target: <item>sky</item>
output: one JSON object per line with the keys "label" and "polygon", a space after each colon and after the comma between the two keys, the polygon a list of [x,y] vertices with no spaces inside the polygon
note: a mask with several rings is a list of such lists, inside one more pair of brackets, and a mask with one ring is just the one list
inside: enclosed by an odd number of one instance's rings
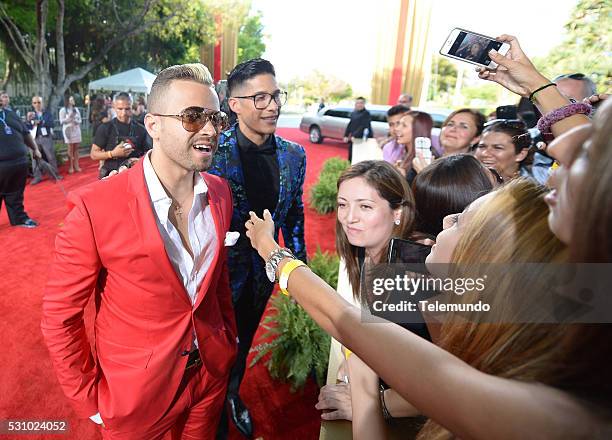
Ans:
{"label": "sky", "polygon": [[[267,36],[265,57],[274,63],[279,82],[287,82],[296,77],[303,76],[316,69],[341,78],[350,83],[356,93],[368,94],[375,60],[377,22],[374,18],[379,11],[378,5],[384,2],[394,2],[398,0],[252,0],[253,9],[263,12],[264,31]],[[568,20],[577,0],[465,0],[424,0],[433,2],[429,49],[431,53],[438,52],[452,28],[459,27],[493,37],[505,33],[517,36],[524,51],[530,57],[546,55],[551,48],[562,41],[564,33],[563,26]],[[398,17],[388,17],[395,24]]]}

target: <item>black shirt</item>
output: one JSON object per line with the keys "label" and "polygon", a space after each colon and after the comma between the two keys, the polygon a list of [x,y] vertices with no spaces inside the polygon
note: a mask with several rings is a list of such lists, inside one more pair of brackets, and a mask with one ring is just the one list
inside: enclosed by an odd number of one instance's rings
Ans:
{"label": "black shirt", "polygon": [[[6,167],[10,166],[28,164],[28,149],[24,142],[24,136],[30,132],[14,111],[4,109],[0,111],[0,166]],[[7,134],[6,126],[11,134]],[[4,124],[1,120],[4,119]]]}
{"label": "black shirt", "polygon": [[369,131],[367,138],[373,138],[373,131],[371,125],[371,116],[369,112],[365,109],[360,111],[354,110],[351,114],[350,121],[345,131],[345,137],[352,136],[355,138],[362,138],[365,129],[367,128]]}
{"label": "black shirt", "polygon": [[280,175],[278,161],[276,153],[276,145],[274,135],[270,135],[266,141],[259,147],[251,141],[236,127],[237,138],[242,169],[244,178],[245,190],[250,207],[258,216],[263,217],[263,213],[264,209],[268,209],[270,213],[274,212],[278,202],[280,182]]}
{"label": "black shirt", "polygon": [[[94,144],[106,151],[112,151],[120,141],[130,139],[134,149],[129,158],[137,158],[143,156],[145,152],[149,149],[146,142],[146,130],[143,126],[132,120],[128,124],[120,122],[116,118],[103,124],[96,129],[94,140]],[[108,171],[116,169],[128,158],[105,159],[104,166]]]}

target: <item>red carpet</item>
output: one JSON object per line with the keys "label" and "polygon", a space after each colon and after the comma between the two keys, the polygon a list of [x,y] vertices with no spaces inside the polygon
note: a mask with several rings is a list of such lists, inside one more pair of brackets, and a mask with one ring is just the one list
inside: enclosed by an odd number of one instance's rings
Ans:
{"label": "red carpet", "polygon": [[[25,207],[28,214],[41,224],[33,230],[10,227],[5,209],[0,212],[0,324],[2,347],[0,351],[0,420],[12,419],[69,420],[69,432],[65,439],[96,439],[101,438],[95,425],[89,421],[77,419],[57,383],[40,331],[41,294],[46,281],[48,265],[53,252],[54,238],[65,215],[65,193],[96,180],[97,165],[86,158],[81,160],[84,173],[66,175],[66,166],[60,170],[66,178],[58,184],[46,180],[34,187],[28,186],[25,193]],[[268,439],[318,439],[320,420],[319,411],[314,409],[318,390],[314,383],[308,383],[303,392],[290,393],[289,386],[272,380],[262,362],[247,371],[241,390],[241,396],[251,410],[256,428],[256,435]],[[278,129],[279,134],[303,145],[307,153],[307,165],[305,195],[316,180],[323,161],[332,156],[346,157],[346,147],[332,141],[328,144],[314,145],[308,142],[307,135],[295,129]],[[324,250],[334,250],[334,215],[320,216],[313,210],[306,208],[306,242],[311,255],[318,245]],[[50,435],[28,435],[15,438],[57,438]],[[93,310],[89,305],[86,314],[86,321],[91,323]],[[234,430],[231,439],[242,438]]]}

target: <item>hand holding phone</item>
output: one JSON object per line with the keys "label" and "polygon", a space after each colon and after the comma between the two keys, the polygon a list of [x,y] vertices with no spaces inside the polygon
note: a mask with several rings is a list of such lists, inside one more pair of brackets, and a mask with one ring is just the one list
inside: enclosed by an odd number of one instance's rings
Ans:
{"label": "hand holding phone", "polygon": [[415,154],[423,160],[427,165],[431,164],[432,160],[431,143],[431,139],[426,137],[417,137],[414,141],[415,150]]}
{"label": "hand holding phone", "polygon": [[439,54],[452,58],[480,66],[490,69],[496,69],[498,64],[489,57],[489,50],[496,50],[499,54],[504,55],[510,50],[510,44],[476,33],[458,28],[452,30],[441,49]]}
{"label": "hand holding phone", "polygon": [[529,97],[531,93],[540,87],[551,82],[538,71],[530,60],[523,52],[516,37],[504,34],[498,37],[497,40],[508,44],[511,48],[505,53],[500,52],[489,55],[500,67],[494,71],[488,69],[476,68],[479,73],[479,78],[495,82],[501,85],[507,89],[525,98]]}

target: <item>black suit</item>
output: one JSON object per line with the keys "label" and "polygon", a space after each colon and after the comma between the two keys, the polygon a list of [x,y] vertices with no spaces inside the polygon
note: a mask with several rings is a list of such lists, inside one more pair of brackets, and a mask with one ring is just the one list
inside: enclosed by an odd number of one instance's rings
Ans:
{"label": "black suit", "polygon": [[[365,109],[361,110],[355,110],[351,113],[351,117],[344,134],[345,137],[363,138],[365,129],[368,129],[367,138],[373,138],[373,131],[371,125],[371,114]],[[352,140],[349,140],[349,155],[348,160],[352,162]]]}

